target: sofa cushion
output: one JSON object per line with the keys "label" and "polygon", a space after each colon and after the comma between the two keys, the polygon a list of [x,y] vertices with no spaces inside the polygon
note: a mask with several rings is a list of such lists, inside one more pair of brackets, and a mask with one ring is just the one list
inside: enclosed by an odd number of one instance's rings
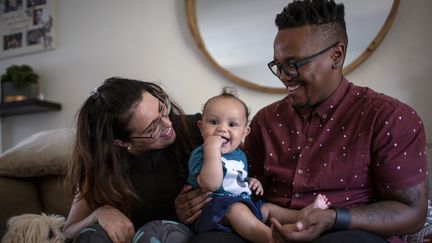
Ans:
{"label": "sofa cushion", "polygon": [[0,204],[0,237],[4,234],[6,227],[6,222],[10,217],[26,213],[40,213],[43,209],[39,198],[37,186],[35,182],[34,178],[16,178],[0,177],[0,194],[2,197]]}
{"label": "sofa cushion", "polygon": [[64,185],[64,176],[61,175],[57,176],[51,175],[46,176],[37,177],[39,195],[42,203],[43,212],[50,214],[59,214],[63,216],[67,216],[73,200],[72,196],[68,195],[65,190]]}
{"label": "sofa cushion", "polygon": [[13,147],[9,149],[0,155],[0,175],[14,177],[27,177],[49,175],[59,175],[65,174],[67,163],[71,157],[75,131],[72,129],[61,128],[63,129],[56,129],[39,132],[25,139]]}

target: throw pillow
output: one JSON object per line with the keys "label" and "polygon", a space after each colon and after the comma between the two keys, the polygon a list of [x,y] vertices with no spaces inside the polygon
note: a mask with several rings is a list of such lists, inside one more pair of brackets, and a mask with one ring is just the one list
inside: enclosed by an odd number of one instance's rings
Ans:
{"label": "throw pillow", "polygon": [[63,129],[56,129],[39,132],[25,139],[13,147],[9,149],[0,155],[0,176],[21,177],[27,177],[49,175],[61,175],[65,174],[67,164],[72,154],[74,135],[75,133],[73,129],[61,128]]}

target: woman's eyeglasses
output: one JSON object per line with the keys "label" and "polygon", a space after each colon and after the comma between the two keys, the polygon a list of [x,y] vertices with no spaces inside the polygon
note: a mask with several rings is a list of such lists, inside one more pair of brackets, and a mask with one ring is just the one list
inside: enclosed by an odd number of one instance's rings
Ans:
{"label": "woman's eyeglasses", "polygon": [[164,127],[163,126],[162,118],[167,117],[168,117],[171,111],[171,103],[169,99],[170,98],[165,98],[164,102],[162,104],[159,100],[159,117],[152,121],[152,122],[148,127],[148,128],[144,130],[149,131],[146,136],[137,136],[129,137],[129,139],[155,139],[155,140],[159,138],[162,132]]}

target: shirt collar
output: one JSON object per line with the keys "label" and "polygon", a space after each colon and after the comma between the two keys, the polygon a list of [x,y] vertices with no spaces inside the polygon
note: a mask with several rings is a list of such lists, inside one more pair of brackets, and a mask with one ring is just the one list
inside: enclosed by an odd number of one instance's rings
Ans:
{"label": "shirt collar", "polygon": [[336,89],[331,95],[315,108],[315,111],[322,121],[327,121],[330,117],[334,110],[340,102],[345,95],[349,87],[349,82],[344,77]]}
{"label": "shirt collar", "polygon": [[349,87],[349,81],[344,78],[342,78],[342,80],[339,84],[338,86],[332,94],[326,99],[321,103],[315,107],[311,108],[306,108],[298,109],[294,108],[303,118],[307,120],[312,113],[315,112],[316,114],[323,122],[327,121],[330,117],[336,107],[342,99]]}

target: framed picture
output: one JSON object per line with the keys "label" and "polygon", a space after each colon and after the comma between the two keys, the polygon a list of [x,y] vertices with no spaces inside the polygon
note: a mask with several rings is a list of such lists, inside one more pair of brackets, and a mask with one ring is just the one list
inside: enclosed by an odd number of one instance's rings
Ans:
{"label": "framed picture", "polygon": [[33,52],[49,50],[55,48],[55,41],[54,30],[55,18],[54,14],[55,8],[55,0],[0,0],[0,59]]}

